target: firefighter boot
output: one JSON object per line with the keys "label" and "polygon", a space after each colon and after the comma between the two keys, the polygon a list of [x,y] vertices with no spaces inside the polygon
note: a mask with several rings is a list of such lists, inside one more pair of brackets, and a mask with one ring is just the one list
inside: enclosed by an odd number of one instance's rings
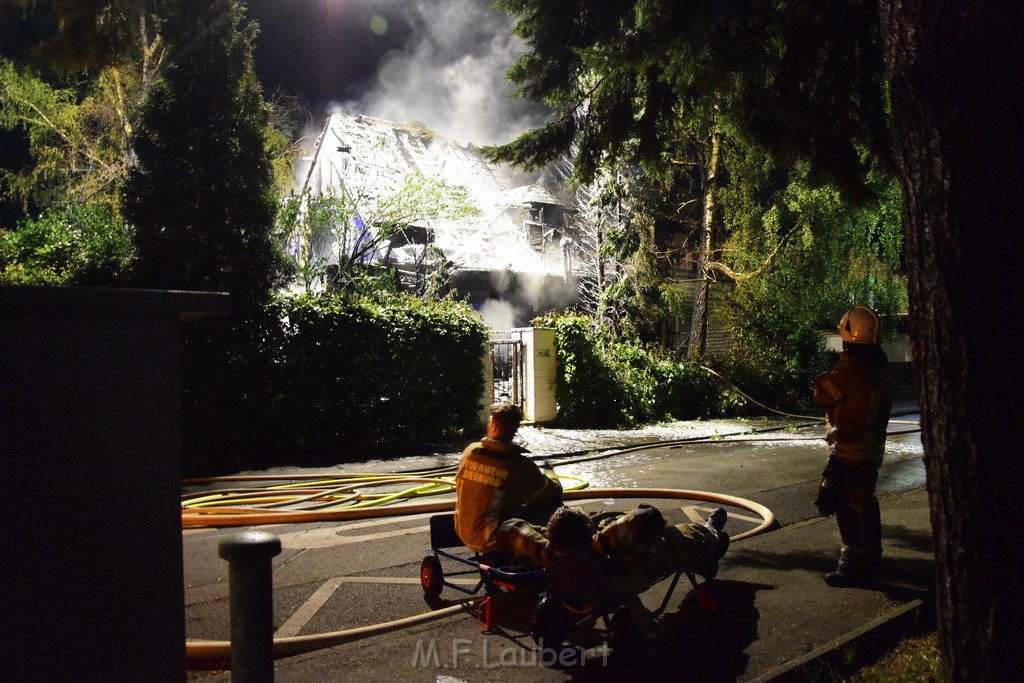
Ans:
{"label": "firefighter boot", "polygon": [[727,511],[723,508],[719,507],[712,512],[703,525],[714,532],[716,537],[716,545],[711,556],[705,565],[696,571],[705,581],[714,579],[717,574],[719,566],[719,561],[728,549],[730,542],[729,535],[722,531],[727,520]]}
{"label": "firefighter boot", "polygon": [[724,532],[718,532],[717,537],[717,543],[711,557],[704,566],[696,571],[705,581],[709,581],[715,578],[719,569],[719,561],[727,550],[730,544],[730,538],[728,534]]}
{"label": "firefighter boot", "polygon": [[720,532],[724,527],[727,520],[727,511],[723,508],[719,507],[712,512],[707,519],[704,525],[716,532]]}
{"label": "firefighter boot", "polygon": [[825,583],[831,587],[863,587],[871,584],[871,571],[868,565],[863,563],[857,564],[840,562],[836,571],[825,574]]}

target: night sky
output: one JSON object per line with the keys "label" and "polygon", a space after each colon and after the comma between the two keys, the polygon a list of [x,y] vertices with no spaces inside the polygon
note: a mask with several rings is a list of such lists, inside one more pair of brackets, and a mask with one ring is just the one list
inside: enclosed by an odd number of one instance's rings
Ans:
{"label": "night sky", "polygon": [[[393,3],[375,3],[384,7],[374,7],[365,2],[347,2],[343,0],[245,0],[249,16],[258,22],[260,28],[256,49],[256,68],[268,93],[278,89],[304,96],[315,111],[325,109],[330,102],[357,97],[375,85],[377,65],[389,51],[402,49],[411,36],[411,27],[394,10]],[[375,14],[384,18],[386,24],[376,23],[378,34],[370,28]],[[389,17],[382,14],[390,7]]]}
{"label": "night sky", "polygon": [[510,99],[507,94],[512,88],[503,77],[523,44],[509,33],[513,19],[491,7],[491,0],[244,0],[250,16],[260,24],[256,48],[256,67],[268,96],[279,90],[307,100],[317,129],[331,111],[371,115],[403,123],[415,121],[462,143],[486,144],[507,142],[521,132],[542,122],[543,110],[535,104]]}

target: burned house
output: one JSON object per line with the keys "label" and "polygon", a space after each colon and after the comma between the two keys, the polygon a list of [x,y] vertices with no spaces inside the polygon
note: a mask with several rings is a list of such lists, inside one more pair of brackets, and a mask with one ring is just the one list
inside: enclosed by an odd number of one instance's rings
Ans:
{"label": "burned house", "polygon": [[[366,197],[395,189],[406,175],[414,172],[463,188],[478,214],[461,219],[413,219],[371,256],[374,267],[396,270],[402,286],[413,290],[444,263],[449,273],[447,287],[466,300],[495,328],[524,326],[534,315],[575,305],[579,280],[594,257],[586,249],[572,195],[565,190],[566,173],[553,168],[531,176],[515,169],[490,163],[472,145],[462,146],[415,124],[400,124],[365,116],[336,114],[329,117],[316,146],[304,184],[310,200],[335,193],[356,191]],[[324,244],[321,256],[330,261],[332,247]]]}

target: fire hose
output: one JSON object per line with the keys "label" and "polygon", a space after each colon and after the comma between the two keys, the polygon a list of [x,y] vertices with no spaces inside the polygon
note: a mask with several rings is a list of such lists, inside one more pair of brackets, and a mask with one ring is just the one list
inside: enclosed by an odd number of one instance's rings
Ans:
{"label": "fire hose", "polygon": [[[357,474],[334,477],[325,475],[249,476],[185,480],[191,484],[222,482],[275,481],[287,479],[293,482],[261,489],[231,489],[187,496],[182,504],[182,526],[238,527],[270,524],[342,521],[452,511],[455,500],[393,504],[402,500],[454,492],[454,479],[440,475],[454,470],[454,466],[422,472],[423,476],[396,474]],[[692,490],[652,488],[636,489],[602,488],[590,489],[582,479],[561,474],[559,479],[574,480],[575,484],[566,488],[563,501],[615,498],[642,498],[694,500],[746,509],[762,518],[756,527],[733,536],[733,540],[742,540],[767,531],[777,525],[774,515],[768,508],[753,501],[733,496]],[[286,657],[335,646],[462,613],[481,599],[472,599],[442,609],[375,625],[319,634],[273,639],[274,658]],[[191,664],[225,662],[230,656],[230,641],[186,641],[186,657]],[[635,450],[700,442],[722,442],[722,436],[660,442],[616,449],[558,462],[562,465],[602,458]],[[396,492],[368,494],[359,489],[414,484]],[[920,430],[907,430],[892,434],[912,433]],[[298,505],[302,509],[280,509]]]}
{"label": "fire hose", "polygon": [[[215,522],[208,517],[195,521],[198,525],[223,526],[247,526],[255,524],[325,521],[337,521],[450,511],[454,509],[454,499],[427,503],[410,503],[374,508],[363,507],[354,509],[244,512],[237,509],[221,517]],[[275,638],[273,644],[274,658],[286,657],[331,647],[463,613],[478,600],[472,600],[450,607],[376,625],[312,635]],[[775,525],[775,517],[769,509],[755,502],[733,496],[690,490],[654,488],[588,488],[564,491],[563,501],[616,498],[676,499],[701,501],[737,507],[753,512],[762,518],[762,522],[753,529],[734,535],[734,540],[750,537],[766,531]],[[190,664],[223,662],[229,659],[231,646],[229,641],[202,641],[186,640],[186,657]]]}

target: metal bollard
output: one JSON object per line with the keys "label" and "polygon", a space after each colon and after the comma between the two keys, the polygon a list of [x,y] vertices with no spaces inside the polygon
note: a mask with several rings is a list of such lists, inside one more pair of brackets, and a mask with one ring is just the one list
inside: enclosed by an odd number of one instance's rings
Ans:
{"label": "metal bollard", "polygon": [[257,531],[247,531],[232,535],[219,544],[219,556],[229,562],[231,676],[233,683],[255,683],[272,682],[274,678],[273,637],[273,591],[271,558],[279,554],[282,548],[280,539],[272,533]]}

